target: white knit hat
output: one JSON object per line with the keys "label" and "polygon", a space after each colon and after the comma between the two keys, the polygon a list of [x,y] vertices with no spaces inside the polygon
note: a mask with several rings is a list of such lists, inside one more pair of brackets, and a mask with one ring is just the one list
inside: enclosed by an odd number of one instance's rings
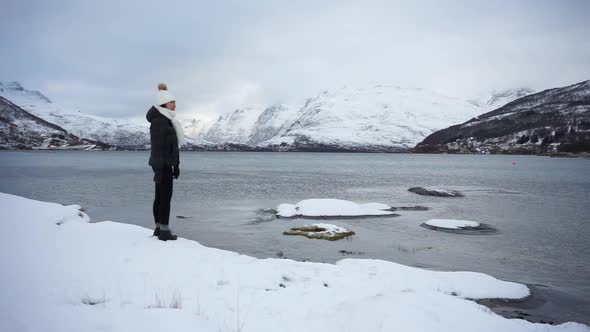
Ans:
{"label": "white knit hat", "polygon": [[169,102],[174,101],[176,100],[174,96],[169,92],[168,92],[166,84],[162,83],[161,82],[158,86],[158,93],[156,105],[158,106],[163,105]]}

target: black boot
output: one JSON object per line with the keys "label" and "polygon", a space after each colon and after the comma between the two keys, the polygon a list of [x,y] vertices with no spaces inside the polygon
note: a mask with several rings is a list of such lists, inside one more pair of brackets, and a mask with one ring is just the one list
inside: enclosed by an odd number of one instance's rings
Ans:
{"label": "black boot", "polygon": [[160,228],[158,227],[156,227],[153,234],[154,237],[158,237],[160,233]]}
{"label": "black boot", "polygon": [[174,234],[172,234],[170,230],[160,230],[159,232],[158,239],[164,241],[173,240],[177,240],[177,236]]}

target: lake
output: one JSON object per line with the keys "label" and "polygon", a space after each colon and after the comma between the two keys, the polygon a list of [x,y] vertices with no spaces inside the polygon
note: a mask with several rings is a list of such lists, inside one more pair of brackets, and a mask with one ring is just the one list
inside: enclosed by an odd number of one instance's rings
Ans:
{"label": "lake", "polygon": [[[437,270],[466,270],[486,273],[498,278],[538,286],[549,299],[540,314],[559,321],[572,320],[589,323],[590,309],[590,160],[523,156],[384,154],[303,153],[181,152],[181,176],[175,183],[170,226],[180,236],[195,240],[207,246],[225,249],[260,258],[283,258],[332,263],[344,258],[383,259],[407,265]],[[147,164],[149,152],[3,151],[0,155],[0,191],[39,200],[82,205],[94,222],[109,220],[153,227],[151,211],[154,192],[151,170]],[[399,217],[332,220],[327,222],[349,228],[356,233],[352,238],[333,242],[281,235],[289,228],[315,222],[301,219],[278,219],[259,210],[311,198],[339,198],[361,203],[376,202],[397,206],[427,206],[428,211],[401,211]],[[499,232],[489,235],[470,235],[446,233],[422,228],[420,224],[431,218],[472,220],[492,225]],[[458,190],[465,194],[465,198],[446,198],[419,196],[406,190],[413,186],[436,187]]]}

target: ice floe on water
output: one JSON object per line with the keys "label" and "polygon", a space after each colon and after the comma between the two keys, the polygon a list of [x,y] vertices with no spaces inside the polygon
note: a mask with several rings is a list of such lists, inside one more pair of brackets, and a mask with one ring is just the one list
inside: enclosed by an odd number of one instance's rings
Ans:
{"label": "ice floe on water", "polygon": [[497,232],[495,228],[487,224],[482,223],[474,221],[463,220],[447,219],[431,219],[420,225],[429,229],[454,233],[463,234],[489,234]]}
{"label": "ice floe on water", "polygon": [[396,210],[387,204],[375,203],[358,204],[351,201],[335,199],[307,199],[295,204],[282,204],[277,207],[277,216],[285,218],[319,218],[360,217],[387,216],[398,216],[392,211]]}

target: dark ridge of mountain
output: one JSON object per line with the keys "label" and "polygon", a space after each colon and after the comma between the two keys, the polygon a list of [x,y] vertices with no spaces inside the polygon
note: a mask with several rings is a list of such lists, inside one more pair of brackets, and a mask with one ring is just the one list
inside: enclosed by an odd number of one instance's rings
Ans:
{"label": "dark ridge of mountain", "polygon": [[435,152],[450,153],[500,153],[541,154],[567,152],[571,153],[590,152],[590,80],[565,87],[550,89],[517,99],[497,109],[479,116],[459,125],[455,125],[445,129],[434,132],[417,145],[414,151],[429,153]]}
{"label": "dark ridge of mountain", "polygon": [[29,113],[3,97],[0,97],[0,149],[104,149],[109,148],[109,146],[99,142],[81,139],[74,135],[70,134],[64,129],[58,126]]}
{"label": "dark ridge of mountain", "polygon": [[121,148],[127,147],[142,148],[149,144],[149,130],[145,127],[139,126],[125,120],[106,118],[81,112],[77,110],[62,106],[53,102],[39,91],[26,89],[18,82],[4,82],[0,81],[0,96],[4,98],[20,108],[37,117],[59,126],[77,137],[91,141],[101,142]]}

